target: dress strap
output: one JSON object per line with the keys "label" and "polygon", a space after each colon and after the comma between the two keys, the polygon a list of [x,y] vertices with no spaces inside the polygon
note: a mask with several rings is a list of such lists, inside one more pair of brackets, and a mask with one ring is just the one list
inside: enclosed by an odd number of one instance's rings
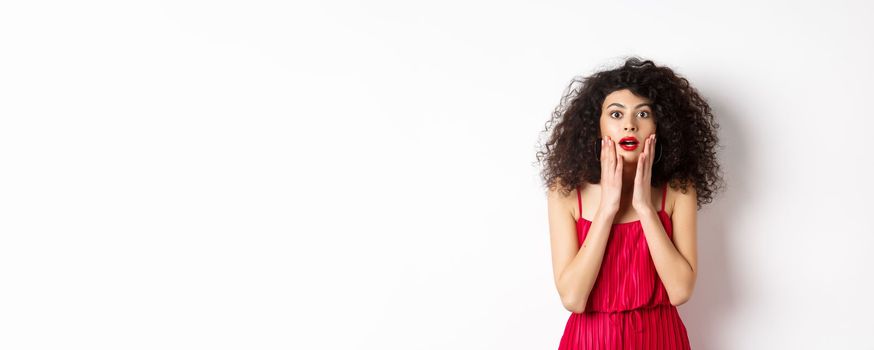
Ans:
{"label": "dress strap", "polygon": [[579,213],[581,219],[582,216],[581,211],[581,196],[580,192],[579,187],[577,187],[578,201]]}
{"label": "dress strap", "polygon": [[668,185],[666,184],[664,188],[663,194],[662,196],[661,211],[664,211],[665,207],[665,202],[667,193]]}

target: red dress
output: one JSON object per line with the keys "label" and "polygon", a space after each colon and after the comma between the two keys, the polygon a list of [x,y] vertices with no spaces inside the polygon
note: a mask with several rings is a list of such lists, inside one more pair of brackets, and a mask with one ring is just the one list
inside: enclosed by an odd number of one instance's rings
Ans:
{"label": "red dress", "polygon": [[[632,222],[613,224],[600,270],[588,299],[583,313],[571,313],[559,345],[559,350],[584,349],[644,349],[685,350],[690,348],[687,332],[675,306],[670,303],[666,290],[657,274],[641,224],[639,220]],[[582,218],[581,197],[577,188],[580,210],[580,218],[577,222],[578,242],[582,246],[592,222]],[[658,215],[664,226],[668,237],[672,238],[672,221],[664,209],[667,189],[666,185]]]}

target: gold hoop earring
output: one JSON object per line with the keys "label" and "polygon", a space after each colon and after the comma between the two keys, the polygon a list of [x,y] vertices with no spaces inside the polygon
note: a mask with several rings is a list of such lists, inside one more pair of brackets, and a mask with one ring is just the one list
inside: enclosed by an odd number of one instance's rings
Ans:
{"label": "gold hoop earring", "polygon": [[595,140],[595,146],[593,149],[596,151],[594,152],[596,160],[600,162],[599,154],[601,150],[600,151],[601,144],[601,140],[599,139],[600,140]]}

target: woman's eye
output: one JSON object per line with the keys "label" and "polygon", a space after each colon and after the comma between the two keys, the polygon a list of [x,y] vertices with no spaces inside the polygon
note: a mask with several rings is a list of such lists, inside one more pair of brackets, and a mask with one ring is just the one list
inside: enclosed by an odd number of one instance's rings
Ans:
{"label": "woman's eye", "polygon": [[644,118],[649,116],[649,113],[647,111],[643,111],[639,114],[643,115]]}
{"label": "woman's eye", "polygon": [[610,115],[612,118],[614,114],[619,113],[618,111],[614,111],[610,113]]}

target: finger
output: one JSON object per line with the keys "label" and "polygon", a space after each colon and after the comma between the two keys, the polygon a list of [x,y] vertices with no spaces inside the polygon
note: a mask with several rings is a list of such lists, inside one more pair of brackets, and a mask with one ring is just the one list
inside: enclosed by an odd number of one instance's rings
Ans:
{"label": "finger", "polygon": [[614,142],[614,152],[616,165],[615,168],[617,172],[617,173],[621,174],[621,172],[619,166],[623,163],[623,159],[622,158],[619,154],[619,150],[620,146],[619,147],[618,143]]}
{"label": "finger", "polygon": [[649,158],[647,166],[648,171],[647,175],[651,175],[653,162],[655,157],[654,158],[655,150],[655,135],[654,133],[651,137],[650,147],[649,154]]}
{"label": "finger", "polygon": [[615,152],[613,140],[609,137],[608,138],[607,144],[608,152],[607,159],[608,163],[607,164],[607,168],[612,170],[615,169]]}
{"label": "finger", "polygon": [[647,168],[649,169],[649,175],[651,175],[652,171],[652,167],[654,162],[655,156],[654,157],[655,151],[656,137],[654,133],[652,137],[652,138],[650,154],[649,160],[649,164]]}
{"label": "finger", "polygon": [[622,168],[623,170],[623,163],[625,162],[619,161],[616,169],[615,178],[616,182],[621,184],[622,180],[621,178],[623,173]]}
{"label": "finger", "polygon": [[654,133],[652,136],[652,140],[650,144],[651,145],[646,169],[647,169],[646,176],[647,182],[651,184],[652,172],[652,167],[654,162],[655,156],[655,146],[656,138]]}
{"label": "finger", "polygon": [[647,174],[648,167],[650,163],[649,160],[652,159],[651,155],[652,140],[651,136],[647,138],[643,153],[646,155],[644,163],[643,162],[644,167],[643,176],[645,177]]}
{"label": "finger", "polygon": [[[655,151],[657,139],[656,135],[654,133],[653,137],[653,141],[652,154],[655,154]],[[655,157],[652,157],[652,161],[654,162]]]}
{"label": "finger", "polygon": [[644,170],[645,164],[645,156],[647,153],[649,143],[649,139],[646,138],[642,147],[642,152],[638,155],[637,164],[638,165],[635,173],[635,177],[636,183],[645,175]]}
{"label": "finger", "polygon": [[649,135],[649,144],[647,148],[646,154],[647,158],[644,168],[646,168],[646,171],[644,171],[644,180],[649,181],[652,176],[652,172],[653,148],[655,144],[655,140],[653,139],[653,135]]}
{"label": "finger", "polygon": [[651,137],[648,137],[645,141],[645,145],[642,153],[646,154],[648,155],[651,148],[652,143],[651,142]]}
{"label": "finger", "polygon": [[635,177],[635,184],[642,184],[643,176],[645,175],[643,170],[646,158],[646,154],[644,151],[643,154],[642,152],[638,158],[637,165],[637,167]]}
{"label": "finger", "polygon": [[645,186],[651,183],[650,177],[651,173],[651,169],[649,167],[651,163],[650,161],[652,158],[651,154],[646,154],[645,158],[643,163],[644,167],[642,174],[642,182]]}

